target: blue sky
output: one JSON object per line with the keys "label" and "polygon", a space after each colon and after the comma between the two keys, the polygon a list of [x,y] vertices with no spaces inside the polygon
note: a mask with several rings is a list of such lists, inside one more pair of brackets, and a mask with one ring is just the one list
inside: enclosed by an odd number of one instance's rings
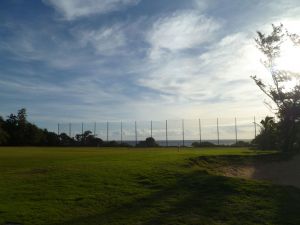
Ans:
{"label": "blue sky", "polygon": [[24,106],[27,110],[31,121],[53,123],[59,121],[69,122],[119,120],[159,120],[185,118],[248,117],[270,113],[263,102],[264,97],[249,77],[255,74],[264,76],[266,72],[260,62],[260,57],[253,40],[256,30],[269,31],[271,23],[282,23],[291,31],[298,32],[300,27],[300,2],[296,0],[251,0],[247,1],[233,0],[156,0],[25,0],[5,0],[0,2],[0,114],[4,116]]}

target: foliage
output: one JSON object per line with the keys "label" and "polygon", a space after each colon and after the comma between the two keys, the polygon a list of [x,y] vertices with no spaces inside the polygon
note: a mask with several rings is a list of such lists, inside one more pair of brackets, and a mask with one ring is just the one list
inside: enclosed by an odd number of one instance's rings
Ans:
{"label": "foliage", "polygon": [[[265,55],[264,65],[268,70],[271,76],[271,82],[266,82],[256,76],[252,76],[252,78],[260,89],[269,97],[275,105],[275,112],[279,119],[278,126],[278,134],[276,142],[278,142],[282,150],[293,150],[295,146],[299,145],[297,137],[299,134],[300,108],[300,75],[288,70],[283,69],[278,67],[277,63],[280,58],[283,44],[290,41],[294,43],[294,47],[299,47],[300,43],[298,34],[291,34],[287,31],[285,31],[283,25],[276,26],[272,25],[273,31],[268,35],[264,34],[258,31],[257,33],[258,37],[255,39],[258,49]],[[289,81],[295,83],[294,87],[288,89],[286,86]],[[266,137],[264,135],[257,138],[261,138]],[[271,107],[271,103],[267,105]]]}
{"label": "foliage", "polygon": [[118,147],[119,145],[119,143],[115,141],[105,141],[107,142],[103,142],[103,146],[106,147]]}
{"label": "foliage", "polygon": [[128,145],[115,142],[104,143],[103,140],[93,135],[91,131],[84,131],[83,134],[76,134],[74,138],[69,136],[65,133],[57,134],[49,131],[45,129],[44,130],[39,128],[35,125],[27,121],[27,113],[25,108],[23,108],[18,111],[17,115],[13,114],[9,115],[5,121],[1,116],[0,119],[0,145],[5,146],[116,146],[114,147],[121,146],[127,147]]}
{"label": "foliage", "polygon": [[231,147],[251,147],[251,143],[243,141],[237,141],[237,142],[231,145]]}
{"label": "foliage", "polygon": [[[40,145],[49,146],[58,146],[62,143],[61,142],[60,136],[53,132],[50,132],[45,129],[44,131],[43,129],[44,136],[44,140],[42,144]],[[62,144],[64,144],[63,142]]]}
{"label": "foliage", "polygon": [[7,133],[4,129],[4,126],[5,122],[1,116],[0,117],[0,145],[5,145],[7,142],[9,137]]}
{"label": "foliage", "polygon": [[[85,131],[83,134],[79,134],[75,135],[75,138],[77,142],[79,145],[88,146],[100,146],[104,144],[103,140],[94,136],[91,131],[87,130],[89,131]],[[74,144],[74,139],[73,142]]]}
{"label": "foliage", "polygon": [[275,121],[273,117],[267,117],[259,123],[261,123],[261,129],[260,134],[258,134],[252,142],[252,144],[253,144],[259,148],[265,150],[277,149],[279,148],[278,139],[278,125]]}
{"label": "foliage", "polygon": [[194,142],[192,143],[192,147],[215,147],[216,145],[210,142],[206,141],[202,142]]}
{"label": "foliage", "polygon": [[137,145],[137,147],[156,147],[160,146],[158,144],[153,137],[147,137],[145,141],[140,141]]}

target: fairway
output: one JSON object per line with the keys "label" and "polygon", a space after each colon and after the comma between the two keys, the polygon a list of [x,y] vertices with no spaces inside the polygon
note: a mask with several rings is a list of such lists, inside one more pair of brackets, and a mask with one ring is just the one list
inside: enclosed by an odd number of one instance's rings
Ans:
{"label": "fairway", "polygon": [[12,222],[29,225],[113,224],[141,225],[160,224],[178,225],[183,224],[300,224],[300,189],[294,187],[274,185],[268,182],[225,177],[206,171],[204,166],[196,166],[191,163],[193,159],[202,156],[235,155],[249,157],[261,153],[243,148],[217,148],[213,149],[171,148],[155,148],[151,149],[125,148],[64,148],[2,147],[0,151],[0,225]]}

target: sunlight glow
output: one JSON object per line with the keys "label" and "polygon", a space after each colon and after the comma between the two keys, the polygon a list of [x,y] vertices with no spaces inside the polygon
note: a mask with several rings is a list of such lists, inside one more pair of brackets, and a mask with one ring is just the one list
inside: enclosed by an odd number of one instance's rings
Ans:
{"label": "sunlight glow", "polygon": [[296,87],[294,86],[299,85],[299,83],[297,83],[297,79],[293,78],[293,79],[284,83],[284,90],[287,91],[291,91]]}
{"label": "sunlight glow", "polygon": [[[300,56],[300,48],[299,46],[295,46],[291,41],[286,41],[282,46],[281,50],[281,54],[276,63],[276,69],[283,70],[294,73],[300,73],[300,60],[299,62]],[[292,80],[285,82],[284,87],[285,90],[288,91],[292,90],[297,84],[297,80],[296,78],[292,78]]]}
{"label": "sunlight glow", "polygon": [[277,68],[282,70],[286,70],[292,72],[296,72],[294,73],[300,72],[300,61],[299,63],[300,55],[300,47],[296,46],[290,41],[288,41],[282,45],[281,54],[277,61]]}

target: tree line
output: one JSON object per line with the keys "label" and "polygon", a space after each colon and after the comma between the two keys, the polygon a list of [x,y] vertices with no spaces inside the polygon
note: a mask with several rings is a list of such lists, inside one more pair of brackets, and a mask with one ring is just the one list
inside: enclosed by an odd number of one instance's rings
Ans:
{"label": "tree line", "polygon": [[[16,115],[12,113],[8,116],[6,120],[0,116],[0,146],[79,146],[102,147],[130,147],[129,143],[120,143],[116,141],[104,141],[100,138],[96,137],[90,130],[85,131],[81,134],[77,134],[73,137],[71,137],[65,133],[57,134],[46,129],[42,129],[31,123],[27,119],[27,115],[26,110],[27,109],[23,108],[18,111]],[[141,141],[137,143],[136,147],[157,147],[159,146],[153,137],[148,137],[145,141]]]}
{"label": "tree line", "polygon": [[22,108],[23,109],[18,110],[17,114],[10,114],[5,121],[0,115],[0,145],[5,146],[128,146],[125,143],[121,144],[114,141],[105,142],[101,139],[92,134],[92,132],[88,130],[80,134],[76,134],[75,137],[70,137],[65,133],[57,134],[46,129],[42,129],[31,123],[27,120],[27,116],[26,109]]}

